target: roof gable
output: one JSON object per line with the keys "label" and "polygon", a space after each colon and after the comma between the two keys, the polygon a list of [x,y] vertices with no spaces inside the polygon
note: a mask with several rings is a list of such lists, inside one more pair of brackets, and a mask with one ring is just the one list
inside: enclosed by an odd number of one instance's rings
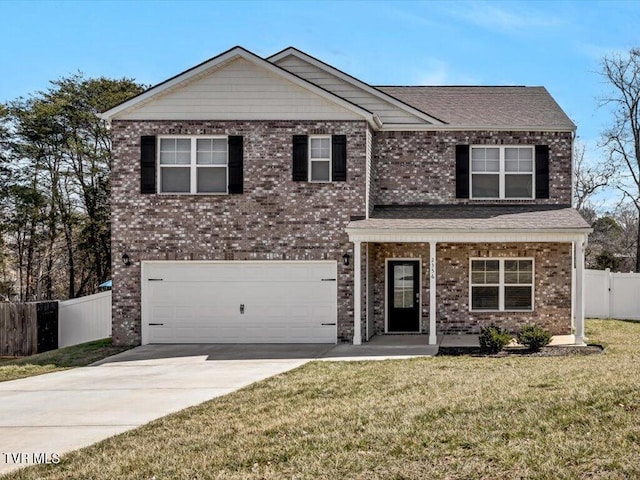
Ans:
{"label": "roof gable", "polygon": [[204,119],[209,120],[285,120],[290,119],[303,120],[330,119],[337,120],[366,119],[371,125],[377,125],[375,117],[372,113],[273,64],[240,47],[236,47],[179,74],[112,108],[101,115],[106,119],[148,120],[153,119],[171,120],[175,119],[186,120]]}
{"label": "roof gable", "polygon": [[385,123],[438,124],[446,123],[421,109],[407,103],[323,62],[293,47],[290,47],[267,58],[267,60],[309,81],[352,101],[361,106],[378,114]]}

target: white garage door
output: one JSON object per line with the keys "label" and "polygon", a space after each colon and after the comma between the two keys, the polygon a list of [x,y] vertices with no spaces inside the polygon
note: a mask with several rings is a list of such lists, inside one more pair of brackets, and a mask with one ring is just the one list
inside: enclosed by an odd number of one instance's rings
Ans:
{"label": "white garage door", "polygon": [[178,262],[143,262],[142,275],[143,343],[337,343],[337,265],[335,261],[296,262],[292,261]]}

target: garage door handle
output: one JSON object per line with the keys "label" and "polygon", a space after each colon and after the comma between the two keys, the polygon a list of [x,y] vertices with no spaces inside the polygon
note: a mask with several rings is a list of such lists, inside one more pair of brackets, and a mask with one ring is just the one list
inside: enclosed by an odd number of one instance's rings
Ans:
{"label": "garage door handle", "polygon": [[161,323],[149,323],[149,326],[162,326],[165,324]]}
{"label": "garage door handle", "polygon": [[321,281],[336,281],[336,279],[334,278],[325,278],[321,279]]}
{"label": "garage door handle", "polygon": [[161,278],[149,278],[148,281],[163,281],[163,279]]}
{"label": "garage door handle", "polygon": [[321,326],[336,326],[336,323],[321,323]]}

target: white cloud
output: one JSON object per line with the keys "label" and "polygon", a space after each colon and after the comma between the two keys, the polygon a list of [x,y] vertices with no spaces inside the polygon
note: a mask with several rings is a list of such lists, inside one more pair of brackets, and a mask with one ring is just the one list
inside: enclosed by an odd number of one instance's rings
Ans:
{"label": "white cloud", "polygon": [[523,33],[530,32],[536,28],[555,28],[563,25],[562,21],[547,10],[543,11],[537,11],[526,7],[521,4],[504,3],[499,6],[488,2],[474,2],[461,4],[456,3],[454,8],[449,9],[449,14],[465,21],[492,31],[499,31],[505,33]]}

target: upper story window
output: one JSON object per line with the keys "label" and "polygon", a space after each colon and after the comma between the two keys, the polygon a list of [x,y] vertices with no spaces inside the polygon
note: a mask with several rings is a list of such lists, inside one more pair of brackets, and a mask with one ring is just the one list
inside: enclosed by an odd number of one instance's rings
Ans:
{"label": "upper story window", "polygon": [[331,182],[331,157],[331,136],[311,136],[309,139],[309,181],[314,182]]}
{"label": "upper story window", "polygon": [[534,182],[534,147],[530,146],[523,147],[507,146],[471,146],[471,161],[470,190],[472,199],[530,199],[534,198],[535,187]]}
{"label": "upper story window", "polygon": [[159,155],[158,184],[160,193],[221,194],[228,193],[229,162],[227,137],[194,137],[190,138],[180,137],[162,137],[159,142]]}

